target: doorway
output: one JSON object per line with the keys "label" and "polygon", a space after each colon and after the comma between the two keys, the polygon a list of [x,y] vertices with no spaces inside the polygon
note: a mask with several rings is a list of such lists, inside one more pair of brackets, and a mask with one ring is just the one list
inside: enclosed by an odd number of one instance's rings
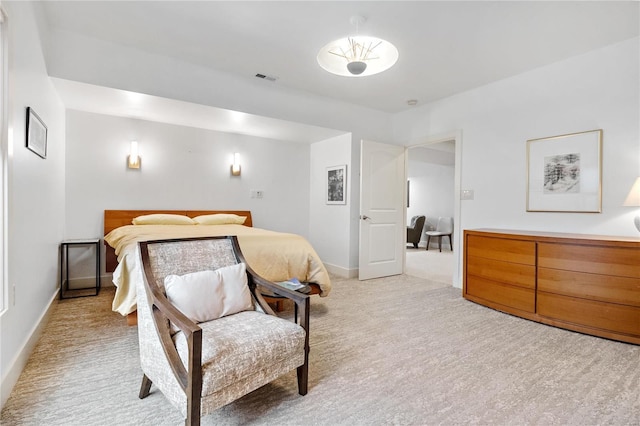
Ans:
{"label": "doorway", "polygon": [[[412,243],[407,243],[405,253],[405,273],[445,285],[458,287],[459,277],[458,261],[459,245],[459,199],[458,194],[460,172],[459,167],[459,134],[422,142],[408,147],[406,163],[408,182],[407,224],[410,225],[412,216],[425,216],[426,218],[417,249]],[[454,233],[451,243],[447,237],[443,238],[442,251],[438,251],[438,238],[431,238],[429,250],[426,250],[425,230],[435,230],[439,217],[454,217]]]}

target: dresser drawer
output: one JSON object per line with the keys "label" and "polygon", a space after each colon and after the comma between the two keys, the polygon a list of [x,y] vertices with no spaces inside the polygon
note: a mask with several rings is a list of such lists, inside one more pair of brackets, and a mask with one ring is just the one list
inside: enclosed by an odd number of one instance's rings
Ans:
{"label": "dresser drawer", "polygon": [[472,275],[477,277],[531,289],[535,289],[535,266],[501,261],[473,256],[467,256],[466,271],[467,276]]}
{"label": "dresser drawer", "polygon": [[537,301],[537,313],[541,316],[582,326],[640,337],[640,308],[636,307],[575,298],[542,292],[538,292]]}
{"label": "dresser drawer", "polygon": [[570,244],[538,243],[538,267],[543,268],[549,268],[597,274],[636,278],[640,278],[640,250],[630,248],[594,246]]}
{"label": "dresser drawer", "polygon": [[467,255],[471,256],[522,264],[535,265],[535,243],[530,241],[525,241],[469,235],[466,242]]}
{"label": "dresser drawer", "polygon": [[538,268],[538,290],[541,291],[586,299],[630,305],[640,307],[640,279],[624,277],[603,275],[544,268]]}
{"label": "dresser drawer", "polygon": [[466,294],[508,307],[514,308],[518,310],[534,313],[535,307],[535,291],[532,289],[528,289],[521,287],[507,285],[502,283],[470,275],[468,275],[466,282]]}

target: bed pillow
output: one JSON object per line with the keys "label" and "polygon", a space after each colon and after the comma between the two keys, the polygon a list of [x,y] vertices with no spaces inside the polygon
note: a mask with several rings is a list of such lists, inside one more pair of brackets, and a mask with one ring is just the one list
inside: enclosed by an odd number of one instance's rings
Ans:
{"label": "bed pillow", "polygon": [[196,224],[203,225],[209,225],[232,224],[243,224],[246,220],[246,216],[241,216],[234,214],[219,213],[221,214],[200,215],[194,218],[193,219]]}
{"label": "bed pillow", "polygon": [[172,304],[193,321],[198,323],[212,320],[243,311],[253,310],[251,294],[247,282],[246,268],[244,262],[236,265],[221,268],[214,271],[201,271],[183,275],[169,275],[164,279],[165,291],[168,299]]}
{"label": "bed pillow", "polygon": [[192,218],[185,215],[171,214],[150,214],[136,217],[131,221],[135,225],[194,225],[195,223]]}

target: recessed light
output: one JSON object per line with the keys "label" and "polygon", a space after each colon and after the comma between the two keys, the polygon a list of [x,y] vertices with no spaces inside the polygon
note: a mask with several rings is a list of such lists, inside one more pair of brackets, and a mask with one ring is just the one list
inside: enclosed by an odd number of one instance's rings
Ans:
{"label": "recessed light", "polygon": [[409,106],[413,106],[417,105],[418,101],[414,99],[410,99],[412,100],[408,100],[407,103]]}

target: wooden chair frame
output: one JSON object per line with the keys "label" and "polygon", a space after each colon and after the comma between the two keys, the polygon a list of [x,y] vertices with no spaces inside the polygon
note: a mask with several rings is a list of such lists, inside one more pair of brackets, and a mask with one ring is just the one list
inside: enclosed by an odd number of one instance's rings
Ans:
{"label": "wooden chair frame", "polygon": [[[187,410],[186,425],[200,425],[202,381],[202,329],[171,304],[164,293],[158,286],[152,272],[148,252],[148,244],[213,239],[230,239],[238,262],[245,263],[249,287],[256,302],[266,314],[276,315],[257,289],[259,285],[274,293],[293,301],[297,310],[298,323],[305,331],[304,364],[297,368],[298,391],[300,395],[306,395],[308,388],[309,326],[309,295],[286,289],[257,275],[245,260],[235,236],[226,237],[205,237],[147,241],[139,243],[140,253],[144,271],[143,278],[147,297],[153,313],[153,320],[167,360],[174,375],[187,397]],[[171,337],[169,321],[183,332],[186,338],[188,347],[188,356],[187,369],[183,364]],[[140,400],[149,395],[152,382],[147,376],[143,375],[139,396]]]}

